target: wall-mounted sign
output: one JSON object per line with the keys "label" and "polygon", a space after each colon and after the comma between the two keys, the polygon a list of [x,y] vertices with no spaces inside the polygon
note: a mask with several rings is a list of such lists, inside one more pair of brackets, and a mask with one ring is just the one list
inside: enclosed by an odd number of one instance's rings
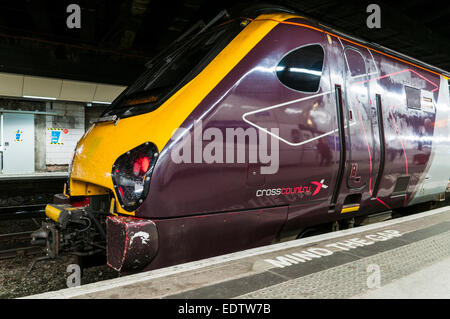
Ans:
{"label": "wall-mounted sign", "polygon": [[23,135],[23,131],[22,131],[18,129],[18,130],[15,131],[15,141],[17,142],[21,142],[23,141],[22,137]]}
{"label": "wall-mounted sign", "polygon": [[64,134],[67,134],[68,130],[67,129],[57,128],[49,128],[47,129],[51,131],[50,142],[50,144],[62,145],[64,144],[62,141],[61,136],[61,132],[64,132]]}

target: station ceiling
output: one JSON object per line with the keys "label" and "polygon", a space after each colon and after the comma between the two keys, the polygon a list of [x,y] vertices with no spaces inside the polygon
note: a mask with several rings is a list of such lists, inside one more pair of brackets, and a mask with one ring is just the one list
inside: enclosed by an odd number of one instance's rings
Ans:
{"label": "station ceiling", "polygon": [[[220,11],[241,2],[230,0],[27,0],[2,0],[0,4],[0,72],[7,72],[124,85],[130,84],[143,70],[145,62],[183,33],[200,18],[207,22]],[[285,5],[341,31],[371,42],[377,43],[448,71],[450,70],[450,6],[444,2],[411,0],[405,1],[377,1],[279,0],[271,3]],[[377,3],[381,8],[382,29],[368,29],[366,25],[367,15],[366,10],[368,3]],[[69,29],[66,25],[67,14],[66,9],[71,2],[81,6],[81,29]],[[248,4],[261,2],[253,1]]]}

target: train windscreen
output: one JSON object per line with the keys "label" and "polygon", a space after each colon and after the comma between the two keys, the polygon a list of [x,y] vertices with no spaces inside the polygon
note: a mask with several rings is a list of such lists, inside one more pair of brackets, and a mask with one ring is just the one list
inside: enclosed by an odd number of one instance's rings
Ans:
{"label": "train windscreen", "polygon": [[200,33],[172,46],[165,50],[154,59],[147,64],[147,68],[143,74],[130,86],[106,109],[102,115],[104,117],[115,115],[121,118],[150,112],[156,109],[174,93],[198,74],[242,29],[238,21],[230,21],[228,22]]}

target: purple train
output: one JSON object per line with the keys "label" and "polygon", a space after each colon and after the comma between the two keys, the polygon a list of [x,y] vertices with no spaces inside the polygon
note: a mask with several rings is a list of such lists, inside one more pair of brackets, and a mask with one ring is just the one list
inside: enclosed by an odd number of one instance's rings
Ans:
{"label": "purple train", "polygon": [[442,200],[449,186],[450,170],[450,107],[448,73],[382,47],[371,45],[337,32],[287,10],[266,8],[245,12],[244,18],[234,18],[222,23],[217,19],[199,31],[194,28],[147,64],[145,72],[112,103],[78,143],[64,195],[55,195],[55,203],[46,207],[47,220],[43,228],[35,233],[32,241],[45,243],[50,257],[66,252],[84,256],[105,254],[109,265],[119,271],[148,270],[301,237],[311,226],[337,222],[352,224],[356,218],[425,202]]}

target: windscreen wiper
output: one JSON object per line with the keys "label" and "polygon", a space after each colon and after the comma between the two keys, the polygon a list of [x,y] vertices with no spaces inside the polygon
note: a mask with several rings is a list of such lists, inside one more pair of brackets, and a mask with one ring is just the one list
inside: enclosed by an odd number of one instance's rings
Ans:
{"label": "windscreen wiper", "polygon": [[227,10],[223,10],[205,26],[204,27],[197,35],[205,31],[210,27],[213,25],[222,18],[225,17],[228,19],[230,19],[230,15],[228,14]]}
{"label": "windscreen wiper", "polygon": [[[173,45],[185,38],[195,30],[199,27],[203,27],[200,31],[191,38],[184,43],[169,54],[163,59],[166,63],[170,63],[178,56],[180,52],[194,41],[201,34],[212,26],[218,21],[222,18],[225,17],[229,18],[230,16],[226,10],[223,10],[205,26],[202,20],[199,21],[176,40],[175,40],[173,44],[169,46],[170,49]],[[152,66],[150,63],[150,67]]]}
{"label": "windscreen wiper", "polygon": [[[116,99],[117,100],[133,91],[136,88],[141,86],[145,82],[149,81],[145,86],[144,90],[148,88],[155,80],[160,74],[166,70],[168,66],[179,54],[188,45],[202,33],[208,29],[212,26],[223,17],[230,18],[230,16],[226,10],[223,10],[206,25],[202,19],[198,21],[172,43],[145,64],[147,69],[139,78],[136,82],[121,93]],[[188,40],[181,46],[169,54],[168,54],[162,59],[160,57],[164,55],[170,50],[177,44],[194,32],[194,31],[201,27],[201,30]],[[149,76],[154,63],[160,59],[165,61],[165,65],[161,67],[157,73],[153,75],[152,79],[148,81]],[[100,121],[112,121],[111,116],[101,117]]]}
{"label": "windscreen wiper", "polygon": [[[142,85],[144,81],[148,81],[148,76],[155,63],[161,60],[165,61],[165,64],[169,64],[173,59],[174,51],[167,54],[168,50],[169,52],[178,43],[195,31],[196,29],[200,28],[204,28],[205,24],[203,20],[199,20],[184,33],[173,42],[154,57],[145,64],[145,66],[147,69],[133,86],[134,87]],[[176,49],[175,52],[179,51],[179,49],[183,47],[192,41],[196,36],[196,35],[181,47]],[[153,80],[149,81],[153,83]],[[162,59],[161,57],[165,55]],[[148,84],[145,86],[148,87]]]}
{"label": "windscreen wiper", "polygon": [[200,28],[204,28],[205,24],[203,20],[199,20],[185,32],[173,42],[163,50],[145,64],[145,65],[148,69],[152,68],[154,62],[157,60],[175,45],[175,44],[180,42],[189,35],[197,29]]}
{"label": "windscreen wiper", "polygon": [[[146,63],[146,68],[151,68],[155,60],[157,60],[169,50],[176,44],[180,42],[200,27],[202,29],[194,36],[184,45],[181,48],[188,44],[193,40],[200,34],[208,29],[223,17],[230,18],[230,16],[226,10],[223,10],[207,24],[205,25],[204,21],[200,20],[192,26],[184,33],[179,37],[170,45],[156,56]],[[168,63],[170,63],[172,59],[168,58],[172,55],[174,55],[173,51],[172,53],[168,55],[163,59]]]}

